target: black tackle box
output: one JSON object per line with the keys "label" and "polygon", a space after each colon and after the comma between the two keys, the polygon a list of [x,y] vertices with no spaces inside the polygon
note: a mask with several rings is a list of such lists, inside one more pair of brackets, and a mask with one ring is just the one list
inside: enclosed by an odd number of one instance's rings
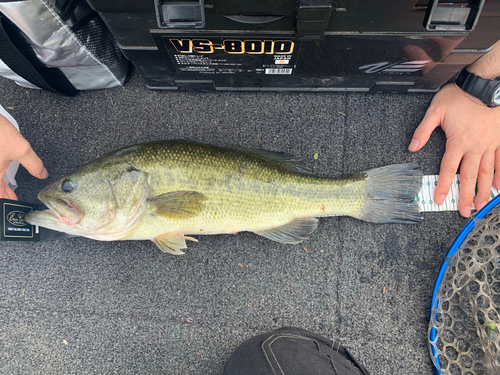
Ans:
{"label": "black tackle box", "polygon": [[149,88],[168,90],[218,90],[343,91],[410,92],[435,91],[463,67],[481,57],[500,37],[500,0],[147,0],[89,0],[90,5],[100,14],[116,38],[122,51],[144,76]]}

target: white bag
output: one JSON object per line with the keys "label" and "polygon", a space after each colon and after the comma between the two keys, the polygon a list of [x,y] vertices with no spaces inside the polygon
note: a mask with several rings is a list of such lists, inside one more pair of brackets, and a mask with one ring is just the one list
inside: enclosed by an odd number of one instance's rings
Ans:
{"label": "white bag", "polygon": [[92,10],[85,0],[33,0],[11,1],[0,0],[0,75],[13,80],[24,87],[39,88],[65,95],[75,95],[81,90],[109,88],[124,85],[130,73],[130,63],[121,52],[114,38],[98,14]]}

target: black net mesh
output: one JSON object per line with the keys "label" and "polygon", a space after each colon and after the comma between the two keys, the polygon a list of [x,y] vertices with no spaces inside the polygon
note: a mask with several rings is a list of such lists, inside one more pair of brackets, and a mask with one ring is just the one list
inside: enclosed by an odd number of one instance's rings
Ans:
{"label": "black net mesh", "polygon": [[476,221],[475,226],[456,251],[447,261],[448,266],[436,295],[437,303],[432,307],[429,336],[435,331],[435,339],[430,341],[431,355],[436,366],[444,374],[484,375],[500,373],[500,237],[500,206],[496,206],[485,218]]}

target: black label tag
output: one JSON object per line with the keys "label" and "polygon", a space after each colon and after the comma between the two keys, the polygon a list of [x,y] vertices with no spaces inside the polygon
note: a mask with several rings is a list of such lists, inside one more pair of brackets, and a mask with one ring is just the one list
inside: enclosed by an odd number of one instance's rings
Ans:
{"label": "black label tag", "polygon": [[0,203],[2,211],[0,218],[1,233],[0,234],[0,241],[41,241],[71,237],[75,237],[75,236],[45,228],[32,225],[26,222],[24,218],[27,213],[31,211],[35,211],[46,208],[45,206],[36,204],[6,199],[0,199]]}
{"label": "black label tag", "polygon": [[0,203],[2,208],[1,227],[1,231],[0,240],[23,241],[39,241],[39,233],[38,228],[27,223],[24,218],[28,212],[38,210],[38,205],[35,204],[5,199],[0,199]]}

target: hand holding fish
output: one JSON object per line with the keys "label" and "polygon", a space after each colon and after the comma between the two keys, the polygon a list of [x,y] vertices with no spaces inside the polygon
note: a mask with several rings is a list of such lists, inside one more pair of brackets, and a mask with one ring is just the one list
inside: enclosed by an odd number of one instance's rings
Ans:
{"label": "hand holding fish", "polygon": [[435,96],[423,120],[416,130],[409,147],[409,151],[418,151],[423,147],[436,127],[441,126],[447,137],[446,150],[441,163],[439,178],[435,193],[435,201],[439,204],[443,203],[460,164],[460,194],[458,206],[461,216],[470,217],[477,179],[477,194],[474,202],[477,210],[483,207],[489,200],[492,182],[495,188],[500,188],[500,107],[489,108],[478,99],[466,93],[454,84],[450,84],[441,89]]}
{"label": "hand holding fish", "polygon": [[[423,120],[417,128],[409,147],[412,152],[420,150],[427,142],[431,134],[437,126],[441,126],[447,137],[446,150],[442,160],[438,182],[433,199],[439,204],[443,203],[460,164],[460,192],[458,206],[461,216],[470,217],[473,199],[477,210],[481,209],[489,200],[492,183],[495,188],[500,188],[500,107],[490,108],[477,98],[467,93],[453,83],[443,87],[434,97]],[[468,71],[486,80],[495,79],[500,76],[500,40],[492,46],[491,50],[475,62],[467,67]],[[477,181],[477,196],[473,198]]]}
{"label": "hand holding fish", "polygon": [[47,178],[48,174],[41,160],[32,149],[29,143],[9,121],[4,116],[0,115],[0,194],[0,198],[5,198],[17,200],[17,196],[3,179],[6,172],[11,161],[17,161],[25,167],[29,173],[36,177],[44,179]]}

